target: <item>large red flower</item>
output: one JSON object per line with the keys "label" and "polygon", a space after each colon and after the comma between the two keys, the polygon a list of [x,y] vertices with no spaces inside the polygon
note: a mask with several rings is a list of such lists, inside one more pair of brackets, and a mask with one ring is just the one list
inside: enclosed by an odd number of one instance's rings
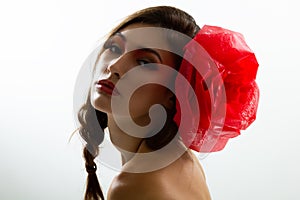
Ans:
{"label": "large red flower", "polygon": [[[247,45],[243,36],[239,33],[219,27],[205,25],[197,34],[192,41],[185,46],[185,51],[184,58],[179,71],[186,79],[190,84],[191,88],[177,79],[175,83],[175,90],[178,101],[177,104],[177,112],[174,118],[178,126],[184,143],[191,149],[202,152],[210,152],[219,151],[223,149],[229,139],[240,134],[240,130],[244,130],[255,120],[258,105],[259,95],[259,90],[255,81],[258,65],[255,55]],[[197,98],[192,98],[193,91]]]}

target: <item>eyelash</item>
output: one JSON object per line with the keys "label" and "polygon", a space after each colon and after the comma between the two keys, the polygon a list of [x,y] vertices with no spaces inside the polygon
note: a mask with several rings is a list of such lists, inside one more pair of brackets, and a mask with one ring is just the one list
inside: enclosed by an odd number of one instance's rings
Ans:
{"label": "eyelash", "polygon": [[[119,55],[122,54],[122,49],[118,46],[120,45],[118,45],[112,41],[108,41],[103,45],[104,49],[108,49],[111,52]],[[143,66],[143,68],[146,64],[147,66],[147,68],[152,69],[156,69],[156,65],[154,64],[157,63],[153,61],[148,59],[137,59],[136,61],[138,65]],[[152,65],[147,65],[147,64],[151,64]],[[144,64],[141,64],[142,63]]]}
{"label": "eyelash", "polygon": [[[137,62],[137,64],[143,67],[146,67],[148,69],[153,70],[157,69],[157,67],[156,63],[145,59],[138,59]],[[141,62],[144,62],[144,64],[141,64]]]}
{"label": "eyelash", "polygon": [[[139,65],[145,65],[151,63],[153,63],[149,61],[144,59],[138,59],[137,62]],[[144,62],[144,64],[141,64],[141,62]]]}
{"label": "eyelash", "polygon": [[109,49],[112,53],[120,54],[122,53],[122,49],[116,44],[111,41],[109,41],[105,43],[104,46],[105,49]]}

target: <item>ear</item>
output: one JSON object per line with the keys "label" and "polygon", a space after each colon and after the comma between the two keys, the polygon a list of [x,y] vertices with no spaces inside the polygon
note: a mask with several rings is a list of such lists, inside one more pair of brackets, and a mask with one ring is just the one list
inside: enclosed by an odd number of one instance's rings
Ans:
{"label": "ear", "polygon": [[175,95],[169,90],[168,89],[166,96],[165,101],[163,105],[168,109],[173,109],[175,105],[176,99]]}

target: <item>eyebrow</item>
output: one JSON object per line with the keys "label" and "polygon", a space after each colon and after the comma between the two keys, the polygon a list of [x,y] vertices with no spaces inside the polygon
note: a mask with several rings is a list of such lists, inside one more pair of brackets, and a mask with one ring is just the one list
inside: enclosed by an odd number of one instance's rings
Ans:
{"label": "eyebrow", "polygon": [[[162,59],[159,53],[153,49],[144,47],[139,47],[135,50],[137,50],[145,52],[151,53],[156,55],[162,64]],[[126,42],[127,40],[125,36],[120,32],[117,32],[113,35],[118,36],[122,39],[122,40]]]}
{"label": "eyebrow", "polygon": [[156,55],[162,64],[162,59],[159,53],[156,51],[150,48],[139,48],[137,49],[144,52],[148,52]]}
{"label": "eyebrow", "polygon": [[120,32],[116,32],[113,36],[119,36],[123,41],[127,41],[126,37],[121,33]]}

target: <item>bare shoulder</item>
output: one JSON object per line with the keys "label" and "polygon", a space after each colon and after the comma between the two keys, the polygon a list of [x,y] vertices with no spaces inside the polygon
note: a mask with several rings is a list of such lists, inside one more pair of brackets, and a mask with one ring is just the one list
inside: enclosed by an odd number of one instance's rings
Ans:
{"label": "bare shoulder", "polygon": [[170,193],[164,185],[163,181],[156,177],[156,173],[142,173],[138,174],[126,173],[121,173],[120,175],[116,176],[111,185],[108,194],[108,200],[141,200],[141,199],[145,200],[149,199],[150,200],[154,199],[161,200],[170,199]]}
{"label": "bare shoulder", "polygon": [[113,181],[111,185],[110,189],[108,193],[108,200],[128,200],[126,199],[135,200],[154,200],[152,199],[161,200],[180,200],[184,199],[195,200],[211,200],[209,193],[205,180],[205,178],[202,169],[197,164],[184,160],[184,164],[181,162],[176,162],[169,166],[163,169],[152,172],[144,173],[122,173],[117,176]]}

